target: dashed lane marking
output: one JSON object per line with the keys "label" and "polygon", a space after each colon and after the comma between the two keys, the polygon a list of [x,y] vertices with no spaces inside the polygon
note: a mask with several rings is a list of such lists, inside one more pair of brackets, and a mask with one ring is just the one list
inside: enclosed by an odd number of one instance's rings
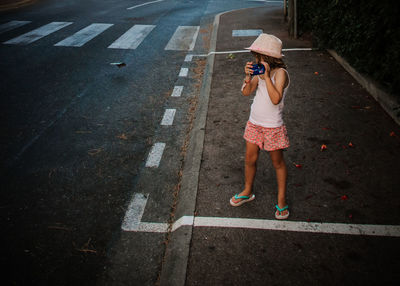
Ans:
{"label": "dashed lane marking", "polygon": [[145,167],[153,167],[157,168],[159,165],[166,145],[165,143],[155,143],[152,148],[148,156]]}
{"label": "dashed lane marking", "polygon": [[181,86],[175,86],[171,95],[171,97],[180,97],[183,91],[183,88],[185,87]]}
{"label": "dashed lane marking", "polygon": [[191,54],[188,55],[187,54],[184,60],[186,62],[191,62],[193,58],[193,55]]}
{"label": "dashed lane marking", "polygon": [[17,28],[27,24],[32,22],[30,21],[18,21],[14,20],[0,25],[0,34]]}
{"label": "dashed lane marking", "polygon": [[192,51],[195,45],[196,40],[199,32],[199,26],[178,26],[175,32],[169,41],[166,47],[165,46],[165,50],[187,50]]}
{"label": "dashed lane marking", "polygon": [[188,70],[190,69],[186,68],[181,68],[179,75],[179,77],[187,77],[188,73]]}
{"label": "dashed lane marking", "polygon": [[122,225],[122,229],[125,230],[136,230],[141,231],[139,230],[144,228],[139,228],[140,223],[141,225],[141,219],[143,215],[148,198],[148,194],[135,193],[133,196],[131,201],[125,214],[125,216]]}
{"label": "dashed lane marking", "polygon": [[162,120],[161,123],[161,125],[165,126],[169,126],[173,124],[174,118],[176,111],[176,109],[166,109]]}
{"label": "dashed lane marking", "polygon": [[120,49],[136,49],[141,43],[144,39],[156,26],[152,25],[135,25],[131,28],[120,37],[113,43],[107,48]]}
{"label": "dashed lane marking", "polygon": [[65,46],[80,47],[94,38],[112,26],[114,25],[112,24],[98,23],[94,23],[86,27],[69,37],[55,44],[55,46]]}
{"label": "dashed lane marking", "polygon": [[24,45],[29,44],[38,40],[65,27],[73,23],[71,22],[52,22],[48,24],[29,32],[12,39],[5,42],[3,43],[6,44],[11,44]]}

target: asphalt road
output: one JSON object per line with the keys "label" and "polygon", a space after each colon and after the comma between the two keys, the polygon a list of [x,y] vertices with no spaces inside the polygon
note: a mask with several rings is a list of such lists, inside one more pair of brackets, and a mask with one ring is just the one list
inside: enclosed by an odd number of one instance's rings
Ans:
{"label": "asphalt road", "polygon": [[[30,6],[0,14],[0,84],[1,94],[0,127],[1,203],[0,207],[1,245],[1,263],[7,285],[45,284],[60,285],[152,285],[157,282],[165,249],[166,235],[122,231],[121,226],[133,195],[137,193],[147,194],[147,202],[142,221],[168,223],[173,209],[175,192],[179,189],[180,173],[184,159],[187,136],[191,126],[201,83],[205,62],[204,58],[194,57],[192,61],[184,61],[187,54],[204,54],[208,49],[213,17],[223,11],[268,4],[258,1],[221,0],[195,1],[173,0],[160,1],[137,7],[147,1],[58,1],[44,0]],[[196,41],[192,52],[190,48],[165,50],[177,29],[184,26],[197,27],[198,35],[192,35]],[[79,47],[55,45],[92,24],[108,24],[106,29]],[[148,30],[135,48],[111,48],[110,46],[135,25]],[[39,32],[28,34],[22,43],[14,39],[53,22],[66,22],[64,27],[33,42]],[[159,142],[166,144],[158,167],[145,167],[152,145]],[[176,109],[173,125],[160,125],[165,109]],[[180,97],[170,97],[175,86],[184,86]],[[9,28],[10,21],[31,21],[17,27]],[[182,67],[189,68],[187,77],[179,76]],[[110,64],[120,62],[126,64],[121,67]]]}

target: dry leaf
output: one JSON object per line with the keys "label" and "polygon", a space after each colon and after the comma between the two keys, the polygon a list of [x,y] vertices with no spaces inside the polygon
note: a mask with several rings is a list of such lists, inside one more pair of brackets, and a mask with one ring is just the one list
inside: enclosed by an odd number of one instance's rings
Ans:
{"label": "dry leaf", "polygon": [[118,139],[127,140],[128,139],[126,135],[124,133],[122,134],[116,137],[120,138]]}

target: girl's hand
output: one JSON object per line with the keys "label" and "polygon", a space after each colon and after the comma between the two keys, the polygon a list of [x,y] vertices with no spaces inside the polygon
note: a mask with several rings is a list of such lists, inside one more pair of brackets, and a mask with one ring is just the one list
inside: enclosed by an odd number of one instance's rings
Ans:
{"label": "girl's hand", "polygon": [[252,66],[253,62],[247,62],[244,70],[245,70],[246,77],[251,77],[251,76],[253,73]]}
{"label": "girl's hand", "polygon": [[270,69],[271,71],[269,64],[266,62],[262,61],[260,62],[265,68],[265,73],[259,76],[264,80],[267,78],[270,78]]}

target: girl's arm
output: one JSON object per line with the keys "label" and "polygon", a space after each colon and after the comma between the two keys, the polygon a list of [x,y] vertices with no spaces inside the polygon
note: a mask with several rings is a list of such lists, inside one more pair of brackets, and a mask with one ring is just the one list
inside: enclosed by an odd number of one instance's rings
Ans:
{"label": "girl's arm", "polygon": [[[282,69],[278,69],[276,72],[275,77],[275,83],[274,85],[270,77],[270,73],[269,66],[268,67],[266,66],[266,72],[264,76],[264,80],[265,80],[268,92],[270,98],[272,103],[276,105],[280,103],[282,99],[283,95],[283,91],[287,81],[287,76],[286,72]],[[264,66],[269,65],[265,63]]]}
{"label": "girl's arm", "polygon": [[245,96],[249,96],[250,95],[256,90],[258,83],[258,79],[257,77],[253,77],[252,79],[251,75],[253,72],[252,68],[251,70],[252,62],[247,62],[245,68],[246,78],[245,76],[244,83],[241,90],[243,95]]}

